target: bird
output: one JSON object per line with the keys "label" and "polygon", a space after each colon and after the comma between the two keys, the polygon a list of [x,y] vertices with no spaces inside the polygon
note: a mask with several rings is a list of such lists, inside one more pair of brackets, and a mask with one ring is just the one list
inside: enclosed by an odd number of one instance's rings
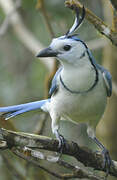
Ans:
{"label": "bird", "polygon": [[87,125],[87,133],[90,138],[101,148],[104,159],[104,167],[107,167],[107,176],[111,163],[111,159],[108,150],[104,146],[97,138],[95,133],[97,125],[104,113],[106,106],[107,102],[107,98],[111,96],[112,92],[112,78],[110,72],[96,62],[91,52],[84,41],[79,38],[75,31],[79,28],[83,21],[85,17],[85,10],[84,5],[80,15],[78,7],[74,7],[76,17],[75,15],[75,20],[72,26],[67,32],[66,34],[56,38],[53,38],[49,46],[46,48],[40,51],[37,55],[38,58],[49,57],[55,57],[59,61],[61,65],[57,71],[52,81],[51,87],[49,93],[50,97],[48,99],[17,105],[5,107],[0,107],[0,111],[3,117],[7,120],[11,118],[26,112],[38,109],[45,112],[48,112],[51,118],[51,128],[53,133],[59,141],[59,146],[61,149],[65,142],[64,136],[59,133],[60,125],[60,121],[65,119],[77,123],[83,123]]}

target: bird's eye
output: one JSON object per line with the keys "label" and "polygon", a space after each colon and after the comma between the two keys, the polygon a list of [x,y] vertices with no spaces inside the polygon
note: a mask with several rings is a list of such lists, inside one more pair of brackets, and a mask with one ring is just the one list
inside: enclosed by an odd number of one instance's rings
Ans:
{"label": "bird's eye", "polygon": [[71,47],[70,45],[66,45],[62,48],[66,51],[68,51],[72,48]]}

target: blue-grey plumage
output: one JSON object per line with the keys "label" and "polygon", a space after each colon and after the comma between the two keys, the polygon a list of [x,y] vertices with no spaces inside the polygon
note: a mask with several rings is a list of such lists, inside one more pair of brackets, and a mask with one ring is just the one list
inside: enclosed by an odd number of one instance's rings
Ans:
{"label": "blue-grey plumage", "polygon": [[101,72],[102,72],[103,76],[106,86],[107,92],[107,96],[110,97],[112,93],[112,77],[109,71],[104,68],[104,67],[99,65],[98,63],[97,65],[97,69],[98,67]]}
{"label": "blue-grey plumage", "polygon": [[96,63],[96,62],[93,56],[92,55],[92,54],[89,49],[88,50],[90,57],[95,65],[97,69],[99,69],[103,75],[104,80],[106,85],[107,92],[107,96],[110,97],[112,93],[112,77],[109,71],[102,66]]}
{"label": "blue-grey plumage", "polygon": [[55,74],[53,78],[51,86],[49,91],[49,95],[52,96],[52,94],[56,91],[58,86],[57,85],[57,78],[60,73],[61,72],[63,68],[61,67],[60,67]]}

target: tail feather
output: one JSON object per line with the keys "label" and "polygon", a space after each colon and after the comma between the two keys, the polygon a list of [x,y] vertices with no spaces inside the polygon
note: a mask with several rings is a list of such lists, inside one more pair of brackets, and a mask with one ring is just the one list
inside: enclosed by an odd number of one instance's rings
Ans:
{"label": "tail feather", "polygon": [[46,99],[46,100],[37,101],[29,103],[17,105],[5,107],[1,107],[0,110],[1,113],[3,113],[1,116],[5,118],[7,120],[11,118],[12,117],[16,116],[20,114],[22,114],[26,112],[31,111],[38,109],[42,109],[43,111],[43,107],[48,101],[49,103],[50,99]]}

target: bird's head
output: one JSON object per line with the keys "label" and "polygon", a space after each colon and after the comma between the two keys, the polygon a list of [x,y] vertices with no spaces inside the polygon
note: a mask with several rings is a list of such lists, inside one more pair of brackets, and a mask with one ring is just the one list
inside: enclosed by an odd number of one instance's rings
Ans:
{"label": "bird's head", "polygon": [[82,14],[80,18],[79,17],[79,12],[78,8],[75,8],[76,14],[76,16],[75,21],[73,25],[67,33],[63,36],[56,38],[54,38],[48,48],[44,49],[38,53],[37,57],[55,57],[64,62],[73,63],[75,64],[76,62],[74,61],[77,61],[83,57],[84,55],[85,57],[85,53],[87,49],[87,48],[86,44],[75,35],[72,35],[73,32],[79,27],[83,20],[85,15],[85,10],[83,6],[82,13]]}
{"label": "bird's head", "polygon": [[61,37],[53,39],[49,47],[41,51],[40,52],[37,56],[38,57],[56,57],[62,61],[65,61],[70,63],[74,62],[75,64],[75,61],[80,59],[84,56],[87,49],[86,45],[85,44],[85,43],[75,36],[61,36]]}

